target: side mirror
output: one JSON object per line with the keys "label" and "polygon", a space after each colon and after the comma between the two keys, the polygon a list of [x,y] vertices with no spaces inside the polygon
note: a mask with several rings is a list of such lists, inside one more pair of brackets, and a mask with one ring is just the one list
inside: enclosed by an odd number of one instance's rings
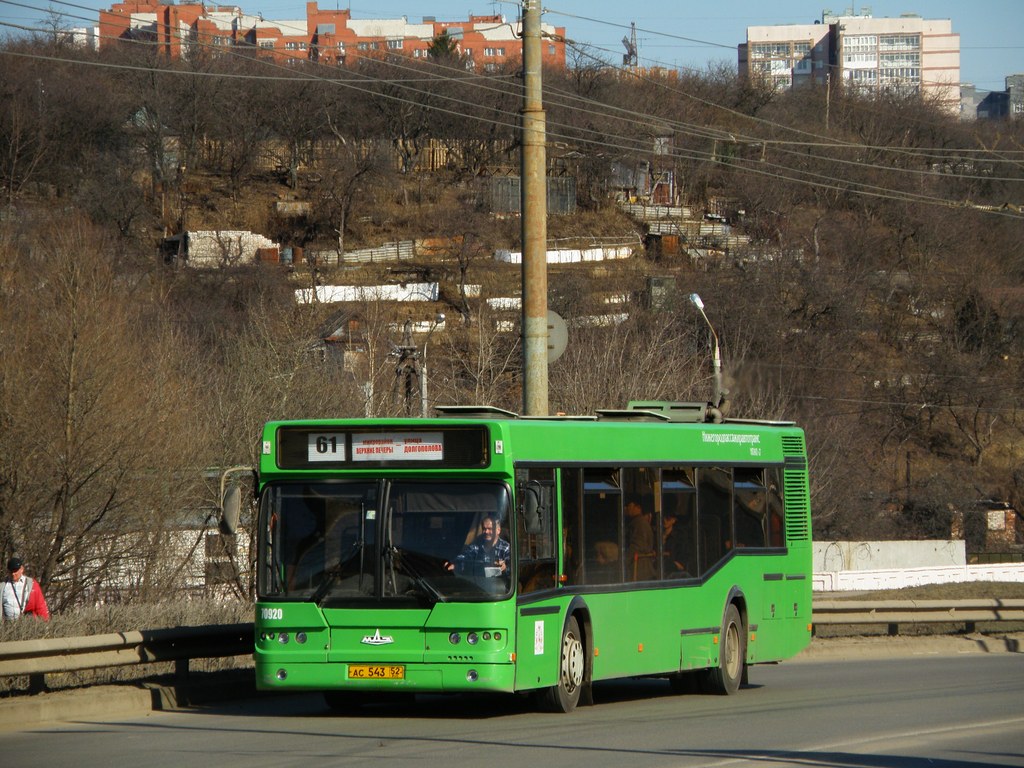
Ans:
{"label": "side mirror", "polygon": [[231,474],[242,472],[252,473],[253,486],[254,492],[257,485],[255,470],[251,467],[245,466],[235,466],[224,470],[221,477],[220,512],[220,531],[228,536],[237,533],[240,518],[242,505],[241,488],[238,483],[228,484],[228,479]]}
{"label": "side mirror", "polygon": [[539,483],[529,483],[522,490],[524,495],[523,502],[523,513],[526,532],[530,534],[539,534],[544,532],[543,519],[546,511],[544,501],[545,494],[544,489]]}
{"label": "side mirror", "polygon": [[241,508],[241,492],[239,486],[233,485],[227,488],[224,493],[221,502],[221,511],[220,526],[221,532],[227,535],[232,535],[237,532]]}

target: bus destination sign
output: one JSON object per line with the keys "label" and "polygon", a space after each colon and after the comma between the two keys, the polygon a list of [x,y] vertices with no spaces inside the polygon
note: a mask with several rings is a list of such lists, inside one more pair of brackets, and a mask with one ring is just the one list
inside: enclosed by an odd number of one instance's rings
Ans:
{"label": "bus destination sign", "polygon": [[371,461],[444,461],[443,436],[441,432],[416,432],[406,433],[352,434],[352,462]]}
{"label": "bus destination sign", "polygon": [[276,428],[276,451],[271,440],[264,449],[265,455],[275,455],[277,467],[283,469],[359,469],[393,467],[404,469],[445,467],[482,468],[488,465],[488,429],[483,426],[446,425],[426,428],[402,425],[355,429],[342,426],[312,427],[301,424],[282,424]]}

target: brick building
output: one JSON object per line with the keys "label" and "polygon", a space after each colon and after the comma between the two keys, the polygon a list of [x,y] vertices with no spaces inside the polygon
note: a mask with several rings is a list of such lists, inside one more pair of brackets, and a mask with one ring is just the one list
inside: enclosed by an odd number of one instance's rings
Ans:
{"label": "brick building", "polygon": [[[170,58],[188,57],[198,47],[249,47],[282,61],[304,60],[341,64],[361,56],[403,54],[413,58],[425,58],[433,40],[445,33],[457,44],[459,52],[477,69],[484,72],[521,57],[521,21],[508,22],[502,15],[471,16],[466,21],[439,21],[427,16],[417,23],[405,19],[353,19],[350,10],[320,10],[317,2],[307,2],[305,19],[269,20],[258,14],[246,13],[236,6],[209,6],[201,4],[166,4],[152,0],[129,0],[99,12],[100,47],[105,47],[122,40],[137,40],[155,43]],[[565,29],[544,24],[542,50],[545,63],[565,67]]]}

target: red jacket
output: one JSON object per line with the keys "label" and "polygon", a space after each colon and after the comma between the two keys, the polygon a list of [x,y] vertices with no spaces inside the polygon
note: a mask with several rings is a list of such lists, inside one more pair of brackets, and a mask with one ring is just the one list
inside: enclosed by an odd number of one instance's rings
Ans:
{"label": "red jacket", "polygon": [[50,615],[48,607],[42,590],[37,581],[31,580],[31,590],[23,612],[25,614],[30,614],[45,621],[49,621]]}

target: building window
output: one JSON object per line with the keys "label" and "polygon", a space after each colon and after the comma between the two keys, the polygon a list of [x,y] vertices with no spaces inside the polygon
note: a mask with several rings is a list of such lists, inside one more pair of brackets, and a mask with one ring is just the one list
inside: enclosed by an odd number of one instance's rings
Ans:
{"label": "building window", "polygon": [[880,49],[884,51],[920,49],[920,35],[884,35],[880,37],[879,44]]}
{"label": "building window", "polygon": [[260,40],[257,45],[261,48],[270,49],[274,48],[274,40]]}
{"label": "building window", "polygon": [[395,40],[393,39],[387,41],[387,45],[388,49],[393,50],[399,50],[403,48],[403,40],[399,39]]}
{"label": "building window", "polygon": [[485,49],[485,56],[490,57],[505,57],[505,48],[497,48],[489,47]]}

